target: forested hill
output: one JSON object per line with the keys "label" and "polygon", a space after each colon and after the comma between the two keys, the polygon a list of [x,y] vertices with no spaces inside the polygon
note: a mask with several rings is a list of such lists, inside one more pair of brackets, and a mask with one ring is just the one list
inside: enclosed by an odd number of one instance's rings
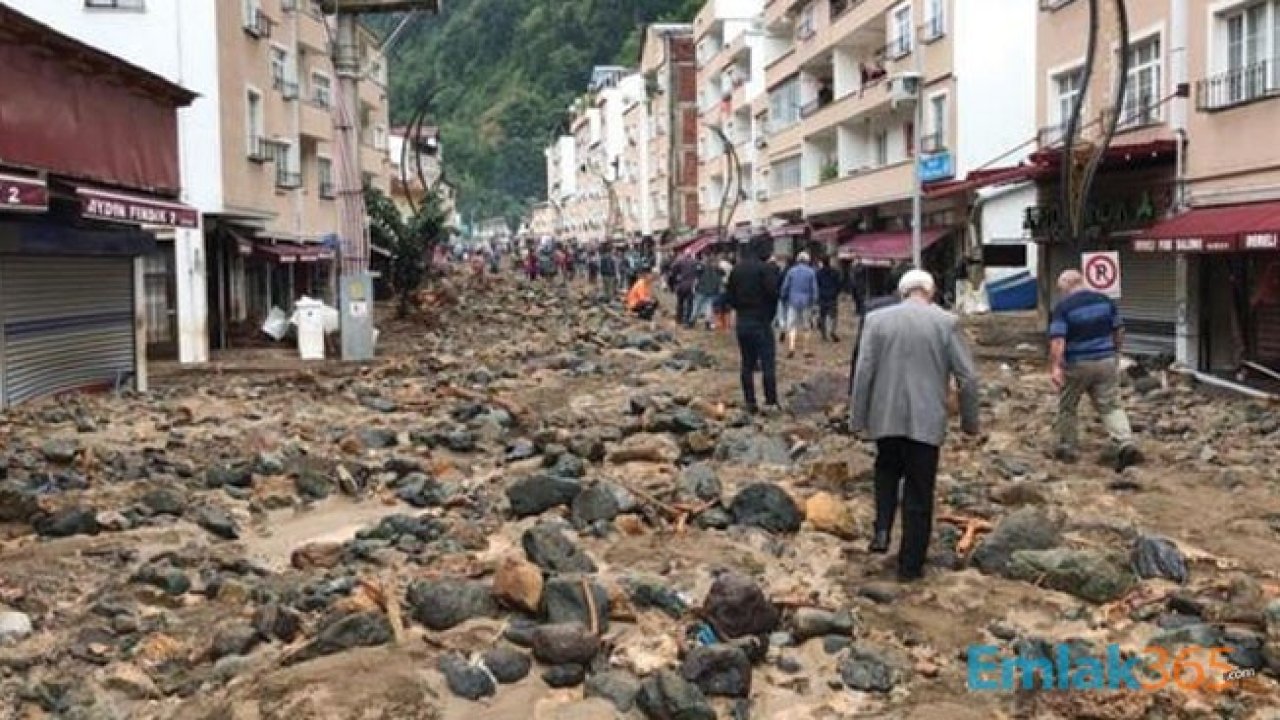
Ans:
{"label": "forested hill", "polygon": [[[532,203],[545,197],[545,163],[542,152],[573,99],[585,90],[594,64],[636,64],[642,24],[657,21],[691,21],[703,0],[444,0],[440,17],[421,17],[395,46],[390,63],[393,124],[407,121],[425,101],[429,104],[429,118],[442,128],[448,180],[458,188],[464,222],[503,214],[514,221]],[[384,30],[394,18],[383,18],[378,26]]]}

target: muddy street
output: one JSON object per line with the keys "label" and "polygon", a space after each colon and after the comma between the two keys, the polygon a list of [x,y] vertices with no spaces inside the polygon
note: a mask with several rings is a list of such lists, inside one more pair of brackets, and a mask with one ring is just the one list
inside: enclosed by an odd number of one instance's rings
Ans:
{"label": "muddy street", "polygon": [[[893,556],[870,555],[873,447],[844,433],[849,344],[808,339],[795,358],[779,360],[786,413],[751,417],[741,410],[734,335],[631,320],[575,289],[519,284],[482,290],[460,286],[424,320],[387,324],[378,360],[364,367],[230,358],[207,369],[161,372],[149,394],[80,396],[19,406],[0,420],[0,718],[315,720],[706,718],[830,719],[859,717],[958,720],[966,718],[1276,718],[1280,700],[1280,407],[1204,392],[1172,374],[1127,372],[1123,395],[1147,461],[1116,474],[1088,406],[1081,462],[1068,466],[1048,458],[1054,401],[1031,319],[979,318],[966,327],[982,370],[984,442],[952,436],[944,447],[928,573],[919,583],[897,582]],[[1157,645],[1222,685],[1173,681],[1153,691],[971,689],[970,646],[991,646],[990,659],[1127,656]],[[1233,679],[1201,659],[1221,647]]]}

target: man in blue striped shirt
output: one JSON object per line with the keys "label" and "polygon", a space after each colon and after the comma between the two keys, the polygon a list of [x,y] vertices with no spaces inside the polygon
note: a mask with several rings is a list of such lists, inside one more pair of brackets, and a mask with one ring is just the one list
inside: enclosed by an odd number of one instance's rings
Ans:
{"label": "man in blue striped shirt", "polygon": [[1083,278],[1077,270],[1069,269],[1060,274],[1057,285],[1062,297],[1052,310],[1049,327],[1051,372],[1053,384],[1060,394],[1057,419],[1053,428],[1057,443],[1056,457],[1066,462],[1075,462],[1078,458],[1077,409],[1082,396],[1088,394],[1103,423],[1117,452],[1116,471],[1141,462],[1141,455],[1134,444],[1128,419],[1119,401],[1118,355],[1123,345],[1123,323],[1116,305],[1109,297],[1085,287]]}

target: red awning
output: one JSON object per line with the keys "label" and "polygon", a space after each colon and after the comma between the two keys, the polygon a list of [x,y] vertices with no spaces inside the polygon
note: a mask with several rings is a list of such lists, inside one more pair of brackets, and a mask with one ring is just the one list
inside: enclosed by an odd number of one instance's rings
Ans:
{"label": "red awning", "polygon": [[0,173],[0,209],[7,211],[42,212],[48,210],[48,191],[47,184],[40,178],[24,175]]}
{"label": "red awning", "polygon": [[[1170,139],[1128,144],[1114,144],[1108,147],[1103,157],[1104,163],[1119,162],[1127,164],[1147,160],[1155,161],[1162,160],[1172,160],[1176,152],[1176,141]],[[1050,165],[1056,168],[1062,156],[1062,146],[1034,152],[1029,159],[1038,165]]]}
{"label": "red awning", "polygon": [[819,243],[828,244],[837,244],[851,237],[853,233],[844,226],[840,225],[835,225],[814,230],[812,234],[812,240]]}
{"label": "red awning", "polygon": [[[912,231],[898,231],[862,234],[841,245],[840,250],[841,255],[855,255],[867,265],[890,264],[894,261],[910,260],[912,255]],[[922,249],[930,247],[951,232],[950,228],[923,229],[921,236]]]}
{"label": "red awning", "polygon": [[1280,201],[1262,203],[1197,208],[1155,224],[1132,242],[1135,252],[1223,252],[1280,250]]}
{"label": "red awning", "polygon": [[718,235],[704,235],[700,236],[693,242],[680,251],[680,255],[685,256],[695,256],[704,251],[718,240]]}
{"label": "red awning", "polygon": [[199,228],[199,211],[195,208],[170,200],[157,197],[130,194],[87,187],[76,187],[76,193],[80,200],[83,217],[99,220],[137,225],[144,225],[195,228]]}
{"label": "red awning", "polygon": [[956,180],[926,184],[924,188],[925,196],[929,198],[943,197],[984,188],[1032,180],[1048,173],[1047,168],[1035,165],[1020,165],[1008,167],[972,171],[962,180]]}

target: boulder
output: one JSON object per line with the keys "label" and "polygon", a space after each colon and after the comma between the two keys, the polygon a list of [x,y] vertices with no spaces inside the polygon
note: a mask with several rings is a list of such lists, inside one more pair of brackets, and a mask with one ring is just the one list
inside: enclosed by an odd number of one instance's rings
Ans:
{"label": "boulder", "polygon": [[586,666],[579,664],[565,664],[549,667],[542,675],[542,679],[549,687],[558,688],[574,687],[581,684],[585,680]]}
{"label": "boulder", "polygon": [[1143,535],[1136,540],[1131,555],[1132,566],[1137,575],[1143,579],[1164,578],[1183,585],[1188,580],[1188,570],[1185,559],[1178,547],[1169,538]]}
{"label": "boulder", "polygon": [[256,628],[248,624],[237,624],[221,629],[215,634],[211,650],[212,659],[217,660],[232,655],[247,655],[259,642],[261,638]]}
{"label": "boulder", "polygon": [[1012,578],[1036,583],[1042,586],[1068,593],[1086,600],[1099,603],[1112,601],[1124,596],[1138,581],[1127,565],[1118,558],[1098,551],[1058,548],[1050,550],[1020,550],[1013,553],[1007,567],[1007,575]]}
{"label": "boulder", "polygon": [[790,626],[792,634],[798,642],[802,642],[811,638],[832,635],[850,636],[855,626],[853,615],[847,611],[833,612],[817,608],[803,607],[797,609],[791,619]]}
{"label": "boulder", "polygon": [[621,713],[628,713],[635,707],[636,697],[640,691],[641,683],[639,679],[626,670],[615,669],[595,674],[587,679],[584,694],[586,698],[601,697],[607,699]]}
{"label": "boulder", "polygon": [[1264,619],[1266,632],[1265,643],[1262,653],[1268,668],[1275,676],[1280,676],[1280,599],[1270,601],[1264,611]]}
{"label": "boulder", "polygon": [[707,463],[699,462],[686,467],[681,473],[678,480],[678,493],[683,499],[708,502],[720,500],[722,495],[722,485],[714,467]]}
{"label": "boulder", "polygon": [[0,644],[24,639],[33,633],[33,625],[31,619],[26,613],[15,611],[2,611],[0,615]]}
{"label": "boulder", "polygon": [[637,698],[637,704],[648,720],[717,720],[715,710],[711,707],[702,691],[676,673],[669,670],[660,670],[644,680]]}
{"label": "boulder", "polygon": [[800,510],[790,495],[779,487],[771,483],[760,482],[749,485],[741,490],[734,498],[730,506],[735,524],[762,528],[771,532],[784,533],[796,532],[800,529],[802,518]]}
{"label": "boulder", "polygon": [[551,665],[574,664],[588,665],[600,649],[599,638],[580,623],[545,624],[538,627],[532,633],[532,646],[535,657],[541,662]]}
{"label": "boulder", "polygon": [[631,462],[643,462],[673,464],[681,457],[681,451],[678,443],[671,435],[650,433],[638,433],[628,437],[610,449],[606,459],[611,463],[620,464]]}
{"label": "boulder", "polygon": [[724,433],[716,447],[715,458],[723,461],[753,465],[788,465],[792,462],[790,447],[784,439],[761,434],[751,429],[740,428]]}
{"label": "boulder", "polygon": [[542,573],[538,566],[519,557],[508,556],[500,563],[494,576],[492,588],[493,596],[502,604],[510,608],[529,613],[537,613],[541,606],[541,601],[544,589],[544,581]]}
{"label": "boulder", "polygon": [[550,525],[538,525],[525,531],[522,537],[522,546],[529,560],[547,572],[558,573],[594,573],[597,569],[591,558],[582,551],[557,527]]}
{"label": "boulder", "polygon": [[616,491],[612,486],[602,483],[597,483],[582,490],[572,501],[572,516],[575,526],[582,528],[587,527],[599,521],[610,522],[619,514],[620,510]]}
{"label": "boulder", "polygon": [[165,487],[160,487],[147,491],[141,498],[142,505],[153,515],[159,515],[163,514],[180,516],[186,511],[187,503],[185,495],[176,489]]}
{"label": "boulder", "polygon": [[738,697],[746,697],[750,695],[752,675],[752,664],[746,653],[739,647],[727,643],[694,647],[686,656],[681,667],[681,674],[685,680],[693,683],[705,694],[715,696]]}
{"label": "boulder", "polygon": [[856,538],[856,524],[852,511],[846,503],[831,493],[819,492],[806,501],[805,512],[806,520],[815,530],[833,535],[844,540],[850,540]]}
{"label": "boulder", "polygon": [[1021,550],[1043,550],[1055,547],[1061,543],[1060,525],[1039,509],[1028,507],[1017,510],[1003,518],[983,540],[973,552],[972,561],[982,572],[989,574],[1003,574],[1013,552]]}
{"label": "boulder", "polygon": [[482,667],[469,663],[457,653],[447,653],[439,658],[438,668],[445,678],[450,691],[460,697],[473,701],[496,694],[497,687],[493,677]]}
{"label": "boulder", "polygon": [[438,631],[449,629],[471,618],[492,616],[498,613],[489,586],[479,582],[449,579],[419,580],[412,583],[407,590],[406,598],[413,618],[430,629]]}
{"label": "boulder", "polygon": [[294,569],[305,570],[315,568],[334,568],[341,562],[343,551],[343,545],[339,543],[311,543],[295,549],[291,554],[290,561]]}
{"label": "boulder", "polygon": [[558,477],[547,474],[535,474],[517,480],[507,487],[506,493],[513,512],[518,517],[523,517],[540,514],[552,508],[570,504],[582,490],[582,485],[577,479]]}
{"label": "boulder", "polygon": [[735,573],[725,573],[716,579],[703,602],[703,614],[719,633],[729,638],[767,634],[777,627],[779,620],[779,610],[767,598],[759,586],[749,578]]}
{"label": "boulder", "polygon": [[239,528],[228,512],[218,507],[210,505],[200,506],[195,510],[192,519],[199,526],[217,537],[228,540],[239,539]]}
{"label": "boulder", "polygon": [[506,684],[518,682],[528,675],[532,664],[531,658],[510,645],[503,644],[485,651],[482,656],[482,661],[489,672],[499,683]]}
{"label": "boulder", "polygon": [[588,606],[586,592],[590,591],[594,604],[596,626],[601,633],[608,629],[610,610],[609,594],[602,586],[585,578],[561,575],[553,578],[546,582],[542,600],[545,617],[552,623],[579,622],[590,627],[591,621],[591,612]]}
{"label": "boulder", "polygon": [[848,654],[841,659],[839,666],[840,678],[848,688],[865,692],[888,692],[911,676],[911,667],[901,658],[890,652],[864,644],[860,644],[850,648]]}
{"label": "boulder", "polygon": [[329,620],[313,640],[298,651],[284,660],[284,665],[291,665],[323,656],[334,654],[358,647],[370,647],[384,644],[392,640],[393,632],[390,621],[382,613],[370,611],[340,616]]}
{"label": "boulder", "polygon": [[100,527],[97,521],[97,513],[91,508],[73,506],[56,511],[38,518],[34,523],[34,528],[39,535],[47,537],[62,538],[77,535],[95,535],[99,533]]}

